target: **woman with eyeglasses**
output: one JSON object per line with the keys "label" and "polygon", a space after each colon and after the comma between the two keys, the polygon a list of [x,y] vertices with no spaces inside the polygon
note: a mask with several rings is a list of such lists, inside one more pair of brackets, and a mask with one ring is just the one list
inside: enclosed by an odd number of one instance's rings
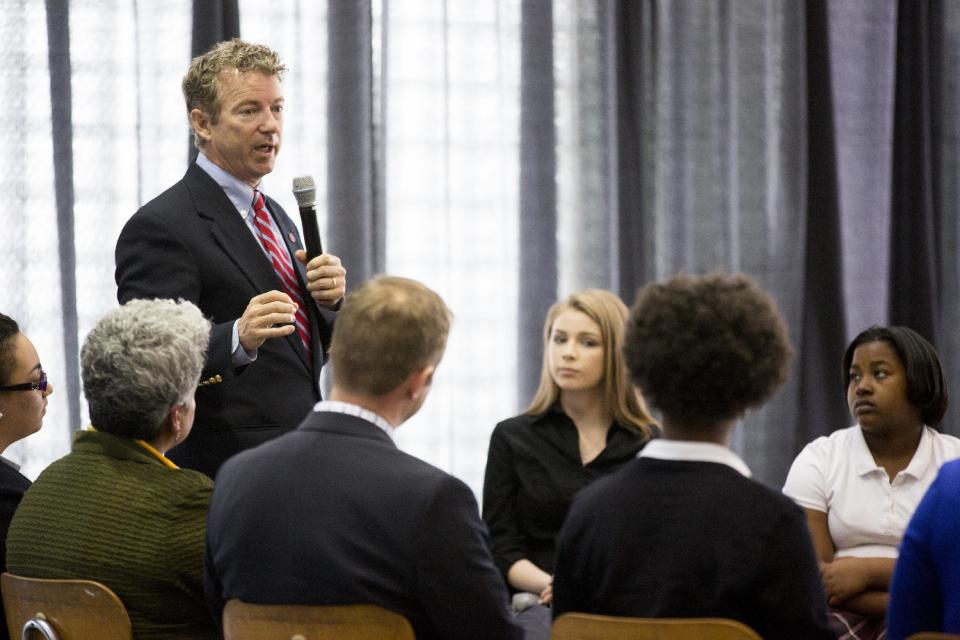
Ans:
{"label": "woman with eyeglasses", "polygon": [[76,433],[70,453],[47,467],[25,494],[11,522],[6,542],[9,572],[28,577],[95,580],[112,589],[123,602],[131,619],[133,636],[140,640],[210,640],[220,638],[203,598],[202,577],[206,517],[213,481],[197,471],[177,468],[164,454],[188,436],[194,420],[195,394],[209,339],[210,324],[193,303],[168,300],[132,300],[101,319],[86,338],[81,351],[81,377],[93,427]]}
{"label": "woman with eyeglasses", "polygon": [[[39,430],[46,410],[47,398],[53,391],[53,386],[49,384],[35,348],[29,339],[21,333],[18,325],[12,318],[0,313],[0,454],[13,443]],[[11,519],[25,492],[32,483],[19,472],[19,466],[0,455],[0,565],[6,569],[5,542]],[[6,625],[0,625],[0,639],[8,638]],[[3,612],[0,602],[0,617]]]}

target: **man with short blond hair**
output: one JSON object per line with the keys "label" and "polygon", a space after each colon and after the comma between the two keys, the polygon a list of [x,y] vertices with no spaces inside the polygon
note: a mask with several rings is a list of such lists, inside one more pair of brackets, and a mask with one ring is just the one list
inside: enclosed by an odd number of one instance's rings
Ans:
{"label": "man with short blond hair", "polygon": [[410,621],[418,639],[517,640],[523,636],[508,612],[506,588],[489,552],[487,532],[470,489],[463,482],[397,449],[391,434],[423,405],[445,348],[452,316],[440,296],[421,284],[404,278],[379,277],[361,286],[345,300],[332,341],[333,386],[329,402],[320,402],[297,430],[229,460],[219,473],[208,519],[205,590],[213,617],[220,620],[225,602],[234,598],[250,603],[330,605],[372,603],[400,613]]}

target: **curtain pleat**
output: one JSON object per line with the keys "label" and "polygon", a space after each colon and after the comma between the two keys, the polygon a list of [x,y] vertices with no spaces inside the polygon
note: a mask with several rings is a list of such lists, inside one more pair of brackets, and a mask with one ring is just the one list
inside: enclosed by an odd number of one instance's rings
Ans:
{"label": "curtain pleat", "polygon": [[518,397],[524,405],[532,398],[538,384],[542,359],[542,327],[549,307],[556,301],[558,277],[556,163],[556,135],[554,121],[553,6],[551,0],[523,0],[521,7],[520,114],[520,179],[519,262]]}
{"label": "curtain pleat", "polygon": [[60,269],[61,301],[65,374],[63,389],[68,397],[68,419],[71,430],[79,429],[81,423],[79,369],[78,324],[76,271],[77,266],[74,228],[73,141],[69,2],[65,0],[46,0],[48,46],[54,180],[56,200],[58,247]]}
{"label": "curtain pleat", "polygon": [[[348,269],[349,288],[354,288],[384,268],[384,229],[376,203],[382,203],[382,199],[374,199],[376,185],[374,169],[379,164],[374,134],[371,10],[370,0],[345,1],[331,0],[328,5],[327,23],[328,55],[327,123],[328,140],[327,161],[329,251],[339,256]],[[383,167],[379,166],[378,176],[382,176]]]}
{"label": "curtain pleat", "polygon": [[896,75],[893,137],[889,316],[891,324],[909,326],[935,344],[938,334],[938,320],[937,215],[934,191],[937,167],[931,156],[933,149],[932,131],[934,77],[932,65],[937,56],[935,32],[930,23],[932,10],[930,2],[898,2],[896,40]]}
{"label": "curtain pleat", "polygon": [[830,49],[826,0],[809,0],[806,5],[807,151],[807,180],[805,256],[805,274],[803,290],[801,332],[794,336],[797,353],[795,365],[800,377],[800,397],[795,409],[795,430],[791,439],[791,453],[797,452],[806,442],[846,425],[850,420],[846,410],[839,364],[846,345],[846,324],[842,277],[843,263],[841,246],[840,207],[838,184]]}
{"label": "curtain pleat", "polygon": [[[238,4],[238,0],[193,0],[193,19],[191,49],[191,57],[199,56],[209,50],[214,44],[240,36],[240,16]],[[193,139],[191,134],[187,161],[191,163],[196,159],[198,151],[193,144]]]}

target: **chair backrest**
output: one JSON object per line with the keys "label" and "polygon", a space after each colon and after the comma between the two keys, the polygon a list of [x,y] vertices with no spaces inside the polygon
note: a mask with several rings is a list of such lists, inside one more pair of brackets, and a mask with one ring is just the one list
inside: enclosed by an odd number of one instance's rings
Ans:
{"label": "chair backrest", "polygon": [[960,634],[954,634],[938,632],[918,632],[908,637],[907,640],[960,640]]}
{"label": "chair backrest", "polygon": [[568,613],[560,616],[554,621],[550,640],[761,640],[760,636],[746,625],[737,621],[717,618],[675,619],[618,617],[579,613]]}
{"label": "chair backrest", "polygon": [[402,615],[372,604],[335,606],[279,605],[255,605],[232,599],[225,606],[223,620],[225,640],[416,640],[411,625]]}
{"label": "chair backrest", "polygon": [[38,638],[54,640],[82,640],[93,638],[100,640],[132,640],[132,629],[130,620],[124,605],[110,589],[97,582],[85,580],[57,580],[26,578],[6,572],[0,576],[0,587],[7,619],[6,624],[12,640]]}

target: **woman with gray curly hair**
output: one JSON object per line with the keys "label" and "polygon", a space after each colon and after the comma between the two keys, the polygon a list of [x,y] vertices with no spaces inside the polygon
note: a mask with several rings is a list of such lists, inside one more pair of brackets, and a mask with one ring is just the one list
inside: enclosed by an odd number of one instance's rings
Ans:
{"label": "woman with gray curly hair", "polygon": [[206,513],[212,489],[211,479],[196,471],[178,469],[164,454],[188,436],[194,420],[194,398],[209,338],[210,324],[192,303],[167,300],[133,300],[101,319],[85,340],[81,353],[81,373],[92,425],[76,435],[71,453],[49,466],[27,492],[12,522],[7,542],[9,571],[27,577],[95,580],[109,586],[125,604],[131,619],[134,637],[141,639],[166,638],[203,639],[219,637],[203,600],[202,573]]}

